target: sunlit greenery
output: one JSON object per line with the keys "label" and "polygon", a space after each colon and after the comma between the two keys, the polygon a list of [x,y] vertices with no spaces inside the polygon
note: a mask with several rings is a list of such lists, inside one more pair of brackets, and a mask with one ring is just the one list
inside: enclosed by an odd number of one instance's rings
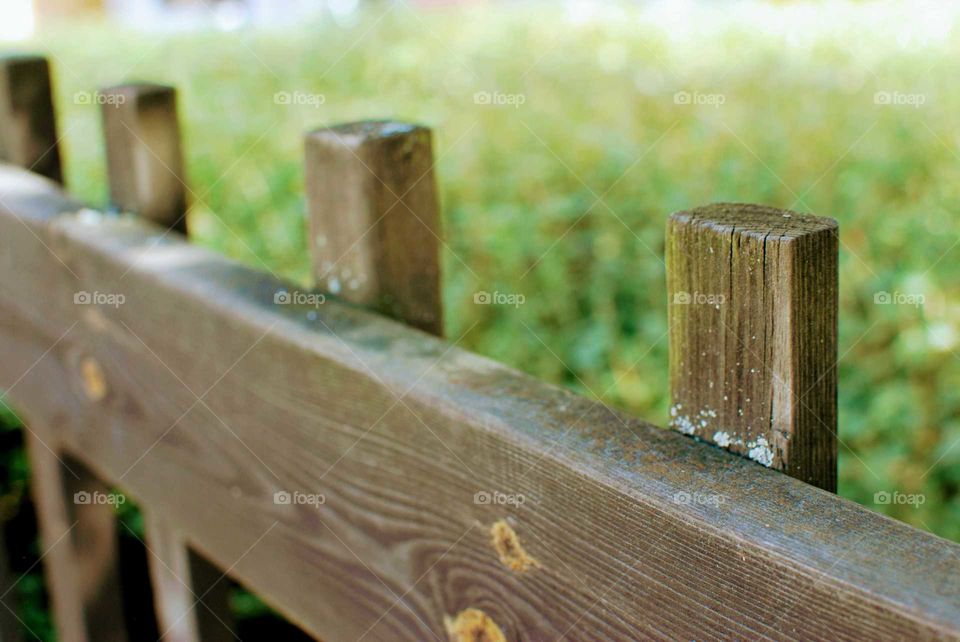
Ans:
{"label": "sunlit greenery", "polygon": [[[765,203],[835,217],[841,224],[840,494],[946,537],[960,541],[960,349],[957,330],[960,319],[960,180],[957,78],[960,66],[956,39],[898,41],[885,29],[824,23],[824,35],[781,36],[734,25],[679,35],[625,9],[617,16],[578,18],[548,5],[414,14],[403,5],[379,5],[349,25],[327,22],[281,33],[133,34],[93,27],[44,36],[35,46],[52,53],[70,188],[94,204],[106,201],[99,107],[74,101],[75,94],[129,79],[149,79],[178,86],[193,202],[190,221],[197,241],[263,269],[304,280],[308,272],[301,163],[303,131],[330,123],[369,118],[409,119],[433,126],[447,245],[444,255],[447,333],[462,345],[664,425],[668,401],[663,229],[670,212],[719,200]],[[523,293],[527,302],[518,308],[474,305],[475,290]],[[922,507],[874,504],[878,490],[925,494]],[[923,294],[924,305],[876,305],[876,292]],[[273,100],[276,92],[323,95],[323,104],[282,105]],[[477,104],[477,91],[522,96],[523,105]],[[720,104],[676,104],[677,91],[723,98]],[[923,104],[878,104],[876,95],[921,96]]]}

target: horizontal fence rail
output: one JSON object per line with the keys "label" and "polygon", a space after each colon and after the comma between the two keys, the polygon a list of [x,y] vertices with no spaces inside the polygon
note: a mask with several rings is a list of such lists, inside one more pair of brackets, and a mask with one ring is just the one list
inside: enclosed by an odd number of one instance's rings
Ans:
{"label": "horizontal fence rail", "polygon": [[[143,220],[98,214],[66,198],[55,185],[14,167],[0,168],[0,268],[6,276],[0,286],[0,381],[44,444],[77,457],[174,526],[195,549],[257,592],[307,631],[324,639],[432,639],[470,618],[479,626],[494,626],[508,639],[752,638],[765,639],[951,639],[960,634],[960,547],[741,458],[547,385],[392,321],[332,300],[319,307],[274,304],[275,294],[294,287],[195,246]],[[77,291],[113,293],[123,287],[124,305],[75,305]],[[323,506],[274,503],[277,492],[323,493]]]}

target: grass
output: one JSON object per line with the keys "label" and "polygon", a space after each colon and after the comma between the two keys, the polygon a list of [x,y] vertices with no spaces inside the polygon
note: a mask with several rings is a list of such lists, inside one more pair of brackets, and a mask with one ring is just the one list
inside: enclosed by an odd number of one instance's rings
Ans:
{"label": "grass", "polygon": [[[190,215],[196,241],[263,269],[304,281],[308,277],[301,160],[302,132],[316,126],[368,118],[408,119],[434,126],[446,240],[444,293],[449,335],[471,349],[664,425],[668,406],[663,229],[672,211],[717,201],[748,201],[833,216],[841,225],[840,495],[960,542],[960,260],[960,168],[955,115],[960,107],[958,41],[954,38],[896,41],[897,19],[864,28],[859,8],[840,4],[814,29],[771,33],[718,18],[704,32],[666,30],[632,9],[583,20],[541,5],[414,14],[402,5],[382,5],[348,25],[331,22],[283,32],[192,33],[159,37],[91,26],[45,36],[33,44],[53,57],[69,187],[87,201],[104,204],[106,193],[98,107],[75,102],[75,94],[124,80],[148,79],[178,86],[194,206]],[[474,305],[474,291],[522,293],[527,302],[518,308]],[[876,305],[876,292],[923,294],[924,305]],[[921,506],[875,504],[875,492],[923,494]],[[475,103],[477,91],[522,96],[522,105],[498,106]],[[274,101],[275,92],[320,94],[323,104],[281,105]],[[877,91],[892,96],[922,96],[922,106],[876,104]],[[710,104],[677,105],[677,91],[715,97]]]}

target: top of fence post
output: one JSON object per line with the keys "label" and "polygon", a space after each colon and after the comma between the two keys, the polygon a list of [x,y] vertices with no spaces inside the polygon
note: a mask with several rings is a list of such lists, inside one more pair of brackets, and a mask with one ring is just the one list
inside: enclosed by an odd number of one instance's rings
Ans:
{"label": "top of fence post", "polygon": [[671,426],[685,433],[697,436],[827,490],[836,491],[837,470],[836,398],[838,238],[835,220],[746,204],[718,204],[672,215],[667,226],[667,266],[670,336]]}
{"label": "top of fence post", "polygon": [[23,55],[0,56],[0,158],[49,178],[59,183],[63,182],[62,169],[52,96],[52,85],[47,60],[41,56]]}
{"label": "top of fence post", "polygon": [[319,286],[339,298],[374,309],[436,335],[442,335],[442,307],[439,258],[439,213],[433,169],[431,130],[405,123],[376,121],[347,124],[311,132],[306,137],[306,182],[311,252],[314,274]]}
{"label": "top of fence post", "polygon": [[145,83],[136,83],[116,86],[102,90],[98,95],[101,106],[106,146],[111,199],[114,205],[123,210],[134,212],[165,227],[186,233],[186,187],[175,91],[174,87]]}

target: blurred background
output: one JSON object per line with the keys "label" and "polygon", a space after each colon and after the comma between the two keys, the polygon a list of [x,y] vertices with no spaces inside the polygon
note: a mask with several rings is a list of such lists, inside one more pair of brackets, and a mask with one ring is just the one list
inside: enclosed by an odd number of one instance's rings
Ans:
{"label": "blurred background", "polygon": [[[670,212],[716,201],[752,201],[837,218],[841,227],[839,405],[840,495],[947,538],[960,542],[960,175],[959,5],[947,2],[496,2],[437,0],[4,0],[0,6],[2,48],[45,53],[52,63],[68,187],[94,205],[108,201],[97,88],[127,80],[154,80],[178,87],[188,173],[195,194],[188,218],[196,241],[262,269],[305,282],[309,271],[303,215],[302,134],[306,129],[369,117],[417,121],[434,128],[438,178],[444,213],[444,286],[448,336],[466,347],[664,426],[668,420],[667,327],[663,234]],[[15,409],[3,408],[3,513],[9,546],[21,552],[22,571],[37,557],[28,529],[30,508]],[[27,623],[47,635],[39,566],[18,584]],[[524,295],[519,306],[476,305],[476,291]],[[912,503],[883,503],[884,492],[921,497]]]}

